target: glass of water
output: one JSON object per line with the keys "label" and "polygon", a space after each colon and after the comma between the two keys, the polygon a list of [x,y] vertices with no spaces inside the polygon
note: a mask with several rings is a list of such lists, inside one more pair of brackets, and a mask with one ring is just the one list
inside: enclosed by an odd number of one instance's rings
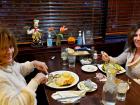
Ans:
{"label": "glass of water", "polygon": [[67,60],[68,54],[66,49],[68,49],[66,47],[62,47],[61,50],[61,55],[62,63],[63,65],[67,65]]}
{"label": "glass of water", "polygon": [[120,101],[125,101],[126,97],[127,90],[129,89],[129,84],[126,82],[120,82],[117,87],[117,99]]}
{"label": "glass of water", "polygon": [[70,55],[69,53],[68,58],[69,68],[74,68],[75,66],[76,60],[76,56],[74,55]]}

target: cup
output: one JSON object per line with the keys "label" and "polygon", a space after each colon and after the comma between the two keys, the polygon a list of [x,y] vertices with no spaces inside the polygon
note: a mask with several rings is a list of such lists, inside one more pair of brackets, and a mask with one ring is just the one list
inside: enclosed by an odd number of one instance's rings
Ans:
{"label": "cup", "polygon": [[62,47],[61,50],[61,55],[62,63],[63,65],[67,65],[67,56],[68,54],[66,50],[68,48]]}
{"label": "cup", "polygon": [[75,67],[76,57],[75,55],[68,55],[68,58],[69,68],[74,68]]}
{"label": "cup", "polygon": [[126,97],[127,90],[129,89],[129,84],[126,82],[120,82],[117,87],[117,99],[120,101],[125,101]]}

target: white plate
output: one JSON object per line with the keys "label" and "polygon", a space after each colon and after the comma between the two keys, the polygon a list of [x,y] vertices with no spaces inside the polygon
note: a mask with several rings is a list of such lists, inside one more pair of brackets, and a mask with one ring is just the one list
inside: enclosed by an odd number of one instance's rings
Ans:
{"label": "white plate", "polygon": [[[55,81],[52,82],[48,84],[47,82],[46,84],[47,86],[52,88],[59,89],[63,89],[71,87],[77,84],[79,80],[79,76],[75,73],[70,71],[57,71],[49,73],[54,75],[58,74],[62,74],[63,72],[67,72],[71,74],[74,78],[74,82],[70,85],[66,86],[59,86],[55,84]],[[47,76],[46,75],[46,77],[47,77]]]}
{"label": "white plate", "polygon": [[92,65],[84,65],[80,68],[84,71],[87,72],[93,72],[97,71],[98,68],[96,66]]}
{"label": "white plate", "polygon": [[[121,74],[126,72],[126,71],[121,65],[121,70],[117,72],[117,74]],[[97,65],[99,69],[100,70],[105,73],[105,72],[102,68],[103,64],[99,64]]]}
{"label": "white plate", "polygon": [[87,92],[92,92],[96,90],[97,88],[97,84],[94,82],[90,80],[89,84],[91,85],[91,89],[87,87],[89,86],[86,86],[85,81],[88,81],[86,80],[84,81],[82,81],[78,83],[78,86],[77,84],[78,89],[83,90],[85,90]]}

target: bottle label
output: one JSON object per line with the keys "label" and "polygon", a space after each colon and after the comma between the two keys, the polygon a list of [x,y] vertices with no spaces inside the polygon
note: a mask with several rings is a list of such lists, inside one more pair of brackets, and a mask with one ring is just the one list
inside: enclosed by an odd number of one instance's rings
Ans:
{"label": "bottle label", "polygon": [[78,45],[82,45],[82,37],[78,37],[77,43]]}
{"label": "bottle label", "polygon": [[52,39],[47,39],[47,46],[51,47],[52,45]]}

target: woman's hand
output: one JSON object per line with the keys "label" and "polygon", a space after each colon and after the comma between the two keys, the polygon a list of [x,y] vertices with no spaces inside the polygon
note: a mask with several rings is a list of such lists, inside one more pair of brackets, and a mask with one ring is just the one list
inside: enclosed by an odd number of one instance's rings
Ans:
{"label": "woman's hand", "polygon": [[35,60],[33,61],[32,62],[35,68],[42,72],[43,72],[47,73],[48,71],[47,72],[48,68],[46,64],[44,63],[46,62],[42,62],[40,61]]}
{"label": "woman's hand", "polygon": [[109,56],[106,52],[102,51],[101,52],[102,56],[102,60],[106,62],[109,62],[110,60]]}
{"label": "woman's hand", "polygon": [[45,75],[46,74],[40,73],[38,73],[33,79],[39,84],[43,84],[47,82],[48,80]]}

